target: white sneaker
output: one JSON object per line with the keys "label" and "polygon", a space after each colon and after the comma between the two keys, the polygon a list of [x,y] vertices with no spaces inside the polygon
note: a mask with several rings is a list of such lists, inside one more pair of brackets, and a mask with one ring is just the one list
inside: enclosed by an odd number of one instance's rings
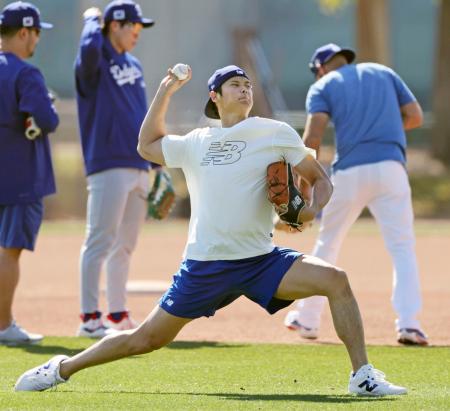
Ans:
{"label": "white sneaker", "polygon": [[139,324],[134,320],[130,317],[128,312],[124,312],[122,318],[118,321],[113,320],[111,314],[108,314],[104,321],[104,325],[109,328],[118,331],[133,329],[137,328]]}
{"label": "white sneaker", "polygon": [[394,385],[385,380],[385,374],[374,368],[372,365],[368,364],[361,367],[355,374],[351,373],[348,388],[349,393],[365,396],[374,396],[397,395],[406,394],[407,390],[406,388]]}
{"label": "white sneaker", "polygon": [[81,323],[78,330],[76,335],[81,337],[96,338],[102,338],[108,335],[115,333],[116,331],[105,326],[100,318],[96,319],[90,319],[87,321]]}
{"label": "white sneaker", "polygon": [[409,345],[413,345],[426,346],[429,344],[427,335],[423,331],[419,329],[411,328],[403,328],[397,331],[397,341],[402,344]]}
{"label": "white sneaker", "polygon": [[67,381],[62,378],[59,373],[60,365],[62,361],[69,358],[67,355],[57,355],[51,359],[46,363],[27,371],[20,376],[15,385],[15,391],[42,391],[54,387],[59,384]]}
{"label": "white sneaker", "polygon": [[284,320],[284,325],[290,330],[294,331],[298,331],[301,337],[307,339],[318,339],[318,328],[310,328],[305,326],[299,322],[298,315],[298,311],[289,311],[286,316]]}
{"label": "white sneaker", "polygon": [[34,344],[38,343],[43,339],[43,335],[30,333],[21,327],[13,320],[9,327],[1,331],[0,332],[0,344],[10,345],[21,344]]}

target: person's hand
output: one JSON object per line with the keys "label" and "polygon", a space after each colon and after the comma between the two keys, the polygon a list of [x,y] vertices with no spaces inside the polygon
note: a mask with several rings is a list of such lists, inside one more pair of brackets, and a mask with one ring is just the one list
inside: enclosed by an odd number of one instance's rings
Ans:
{"label": "person's hand", "polygon": [[171,95],[173,94],[187,83],[192,77],[192,69],[188,66],[189,73],[187,78],[183,80],[179,80],[177,76],[173,74],[171,69],[169,68],[167,72],[167,76],[163,78],[160,84],[160,89],[164,94]]}
{"label": "person's hand", "polygon": [[83,14],[83,18],[86,19],[91,17],[95,17],[100,18],[102,14],[101,10],[99,8],[95,7],[91,7],[86,10],[85,10]]}

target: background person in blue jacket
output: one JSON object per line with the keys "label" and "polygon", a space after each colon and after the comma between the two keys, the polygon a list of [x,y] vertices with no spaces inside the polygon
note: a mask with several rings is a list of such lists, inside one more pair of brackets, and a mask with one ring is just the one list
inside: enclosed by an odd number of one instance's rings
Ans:
{"label": "background person in blue jacket", "polygon": [[[87,208],[86,238],[82,247],[80,261],[82,322],[78,330],[77,335],[98,338],[108,333],[110,328],[121,330],[133,328],[137,325],[129,316],[126,306],[126,285],[131,255],[136,243],[139,229],[145,219],[149,181],[148,176],[149,163],[140,157],[136,150],[140,126],[145,116],[147,107],[144,78],[139,60],[127,53],[136,46],[142,29],[153,26],[153,21],[143,17],[139,6],[131,1],[114,1],[105,6],[103,24],[100,9],[90,8],[84,12],[84,25],[75,66],[77,98],[81,139],[89,193]],[[108,316],[103,320],[98,305],[100,271],[106,261]]]}
{"label": "background person in blue jacket", "polygon": [[[19,260],[23,249],[33,250],[43,216],[43,197],[56,192],[48,134],[56,129],[59,120],[49,95],[43,76],[37,68],[24,61],[32,56],[39,40],[40,29],[52,28],[51,24],[41,22],[39,10],[30,3],[14,2],[3,8],[0,18],[0,175],[0,343],[35,343],[43,339],[42,335],[34,334],[28,332],[15,323],[12,313],[12,306],[15,290],[19,280]],[[31,117],[36,132],[26,138],[26,124]]]}
{"label": "background person in blue jacket", "polygon": [[[421,328],[417,317],[421,308],[421,298],[418,269],[414,247],[415,243],[411,191],[405,167],[406,159],[406,140],[405,131],[422,125],[422,110],[415,97],[400,77],[391,69],[383,65],[372,63],[351,64],[355,57],[354,52],[331,43],[317,49],[311,59],[310,68],[317,81],[309,88],[305,105],[308,113],[303,139],[306,145],[318,151],[325,131],[330,118],[335,127],[336,156],[333,165],[333,177],[334,191],[330,201],[324,209],[319,234],[313,255],[335,265],[344,237],[366,205],[379,224],[394,266],[392,302],[397,315],[396,326],[398,342],[405,344],[427,345],[429,340]],[[299,310],[289,312],[284,323],[289,329],[297,329],[304,338],[317,338],[321,314],[326,297],[316,296],[300,301]]]}

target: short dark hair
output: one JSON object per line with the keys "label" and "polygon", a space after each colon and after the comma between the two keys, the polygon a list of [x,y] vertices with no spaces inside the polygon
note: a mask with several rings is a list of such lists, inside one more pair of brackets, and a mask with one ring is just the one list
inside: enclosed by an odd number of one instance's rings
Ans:
{"label": "short dark hair", "polygon": [[5,38],[9,38],[14,36],[17,32],[21,30],[22,27],[12,27],[0,25],[0,37]]}
{"label": "short dark hair", "polygon": [[[216,103],[213,102],[213,110],[215,111],[215,115],[216,113],[219,119],[220,117]],[[216,89],[218,90],[215,90],[216,93],[222,95],[222,84]]]}
{"label": "short dark hair", "polygon": [[109,34],[110,26],[113,21],[117,21],[120,25],[122,27],[123,27],[127,24],[131,22],[129,21],[123,21],[113,20],[104,24],[102,28],[102,33],[105,37],[106,36]]}

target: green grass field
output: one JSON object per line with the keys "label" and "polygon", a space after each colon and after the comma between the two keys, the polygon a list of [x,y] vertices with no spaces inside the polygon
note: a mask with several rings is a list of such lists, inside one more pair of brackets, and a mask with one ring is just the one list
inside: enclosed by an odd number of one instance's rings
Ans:
{"label": "green grass field", "polygon": [[12,391],[16,378],[25,370],[43,362],[56,353],[74,354],[92,343],[88,339],[66,338],[46,338],[43,345],[24,347],[0,347],[0,410],[70,410],[74,409],[97,410],[135,410],[308,410],[312,409],[417,410],[450,410],[450,348],[369,347],[370,358],[375,366],[386,372],[389,380],[409,388],[409,394],[401,397],[369,398],[356,397],[346,394],[349,365],[344,347],[340,345],[310,345],[228,344],[205,342],[176,342],[157,352],[85,370],[74,376],[68,384],[60,385],[56,391],[37,393],[16,393]]}

